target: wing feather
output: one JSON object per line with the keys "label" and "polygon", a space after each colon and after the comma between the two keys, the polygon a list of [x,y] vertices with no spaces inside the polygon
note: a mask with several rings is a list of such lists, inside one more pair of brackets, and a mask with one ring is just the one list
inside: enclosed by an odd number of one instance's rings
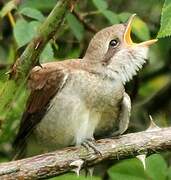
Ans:
{"label": "wing feather", "polygon": [[44,65],[43,68],[39,67],[35,67],[31,72],[28,82],[28,84],[31,90],[31,93],[28,99],[26,107],[26,111],[23,113],[22,118],[20,123],[20,127],[17,135],[14,141],[13,146],[14,144],[16,154],[15,159],[17,158],[17,159],[21,157],[25,148],[26,144],[26,140],[32,132],[32,131],[41,120],[46,112],[47,109],[50,101],[57,92],[64,86],[67,79],[67,76],[66,69],[61,67],[57,68],[52,66],[48,66]]}

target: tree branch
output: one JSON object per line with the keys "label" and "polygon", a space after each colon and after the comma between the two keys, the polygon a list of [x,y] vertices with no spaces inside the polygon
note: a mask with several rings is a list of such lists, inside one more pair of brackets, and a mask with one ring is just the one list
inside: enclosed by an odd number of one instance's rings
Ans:
{"label": "tree branch", "polygon": [[12,79],[14,79],[17,81],[26,77],[31,68],[37,64],[38,62],[39,55],[40,55],[43,49],[47,43],[57,32],[60,26],[63,21],[68,8],[68,7],[72,9],[73,9],[74,3],[78,0],[71,0],[73,1],[67,0],[58,0],[57,4],[56,5],[47,18],[44,22],[39,29],[39,31],[35,37],[33,39],[28,45],[25,50],[22,54],[17,60],[13,67],[11,74],[10,74]]}
{"label": "tree branch", "polygon": [[[39,57],[43,49],[47,43],[57,32],[61,24],[68,9],[72,10],[75,4],[78,0],[58,0],[56,5],[44,22],[39,29],[39,31],[35,36],[32,41],[28,44],[26,48],[22,54],[16,61],[9,73],[10,74],[9,81],[6,81],[3,86],[0,90],[0,114],[5,116],[6,118],[7,107],[10,107],[9,103],[10,104],[15,96],[18,92],[18,89],[25,84],[27,78],[30,70],[36,65],[38,65]],[[4,127],[3,131],[5,131],[5,126],[2,127]]]}
{"label": "tree branch", "polygon": [[104,160],[109,159],[115,159],[131,157],[135,156],[139,154],[143,154],[145,153],[150,154],[154,152],[169,149],[171,149],[171,128],[164,128],[152,127],[148,129],[148,130],[136,133],[129,134],[123,135],[121,137],[114,139],[103,139],[96,141],[96,148],[101,152],[101,156],[92,150],[88,150],[82,146],[72,147],[67,148],[53,152],[32,157],[16,161],[9,162],[0,164],[0,179],[12,180],[15,179],[41,179],[56,176],[60,174],[75,170],[79,170],[77,166],[81,165],[81,169],[85,166],[92,166]]}

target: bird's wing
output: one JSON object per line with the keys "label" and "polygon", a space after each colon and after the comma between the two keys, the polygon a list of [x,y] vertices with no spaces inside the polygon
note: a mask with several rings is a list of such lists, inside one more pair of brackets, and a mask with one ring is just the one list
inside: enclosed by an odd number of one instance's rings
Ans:
{"label": "bird's wing", "polygon": [[32,133],[32,131],[39,122],[40,122],[44,115],[49,105],[50,100],[51,100],[56,93],[64,86],[67,79],[68,78],[67,71],[64,67],[59,66],[55,66],[52,64],[48,63],[48,64],[43,65],[43,67],[35,67],[31,72],[28,82],[29,86],[31,90],[31,93],[28,99],[26,107],[26,111],[24,112],[20,123],[20,127],[18,133],[14,142],[15,151],[16,151],[18,155],[17,159],[21,155],[26,144],[26,140],[28,136]]}

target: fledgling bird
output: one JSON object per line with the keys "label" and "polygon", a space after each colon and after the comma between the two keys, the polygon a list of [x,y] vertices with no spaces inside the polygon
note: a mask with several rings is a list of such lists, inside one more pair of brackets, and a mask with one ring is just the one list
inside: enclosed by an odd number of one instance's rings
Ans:
{"label": "fledgling bird", "polygon": [[28,82],[31,92],[30,96],[27,103],[26,110],[23,114],[18,134],[15,140],[14,144],[17,150],[16,157],[20,159],[23,155],[28,156],[51,151],[68,146],[80,144],[94,137],[102,137],[110,135],[119,135],[125,132],[128,127],[131,105],[130,97],[126,93],[124,87],[125,83],[131,80],[134,75],[136,75],[146,61],[148,52],[148,46],[156,42],[156,39],[147,41],[140,43],[133,43],[131,39],[131,25],[134,15],[132,15],[126,23],[111,26],[101,30],[93,37],[83,58],[79,59],[66,60],[61,62],[53,62],[42,64],[42,67],[37,66],[31,70]]}

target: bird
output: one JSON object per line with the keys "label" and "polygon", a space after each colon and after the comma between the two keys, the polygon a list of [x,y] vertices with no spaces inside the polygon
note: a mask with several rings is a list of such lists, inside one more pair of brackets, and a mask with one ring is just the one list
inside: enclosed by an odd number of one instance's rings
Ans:
{"label": "bird", "polygon": [[28,83],[30,94],[27,102],[25,111],[22,116],[18,133],[14,141],[15,157],[18,159],[56,150],[65,147],[79,145],[87,141],[92,140],[97,137],[98,138],[109,136],[117,136],[123,134],[128,128],[131,110],[131,101],[129,96],[126,92],[124,86],[128,82],[139,72],[148,58],[148,52],[149,46],[155,43],[157,39],[150,40],[139,43],[134,43],[131,38],[132,23],[135,16],[134,13],[125,23],[117,24],[105,28],[96,33],[91,40],[83,58],[65,60],[46,63],[34,67],[29,74]]}

